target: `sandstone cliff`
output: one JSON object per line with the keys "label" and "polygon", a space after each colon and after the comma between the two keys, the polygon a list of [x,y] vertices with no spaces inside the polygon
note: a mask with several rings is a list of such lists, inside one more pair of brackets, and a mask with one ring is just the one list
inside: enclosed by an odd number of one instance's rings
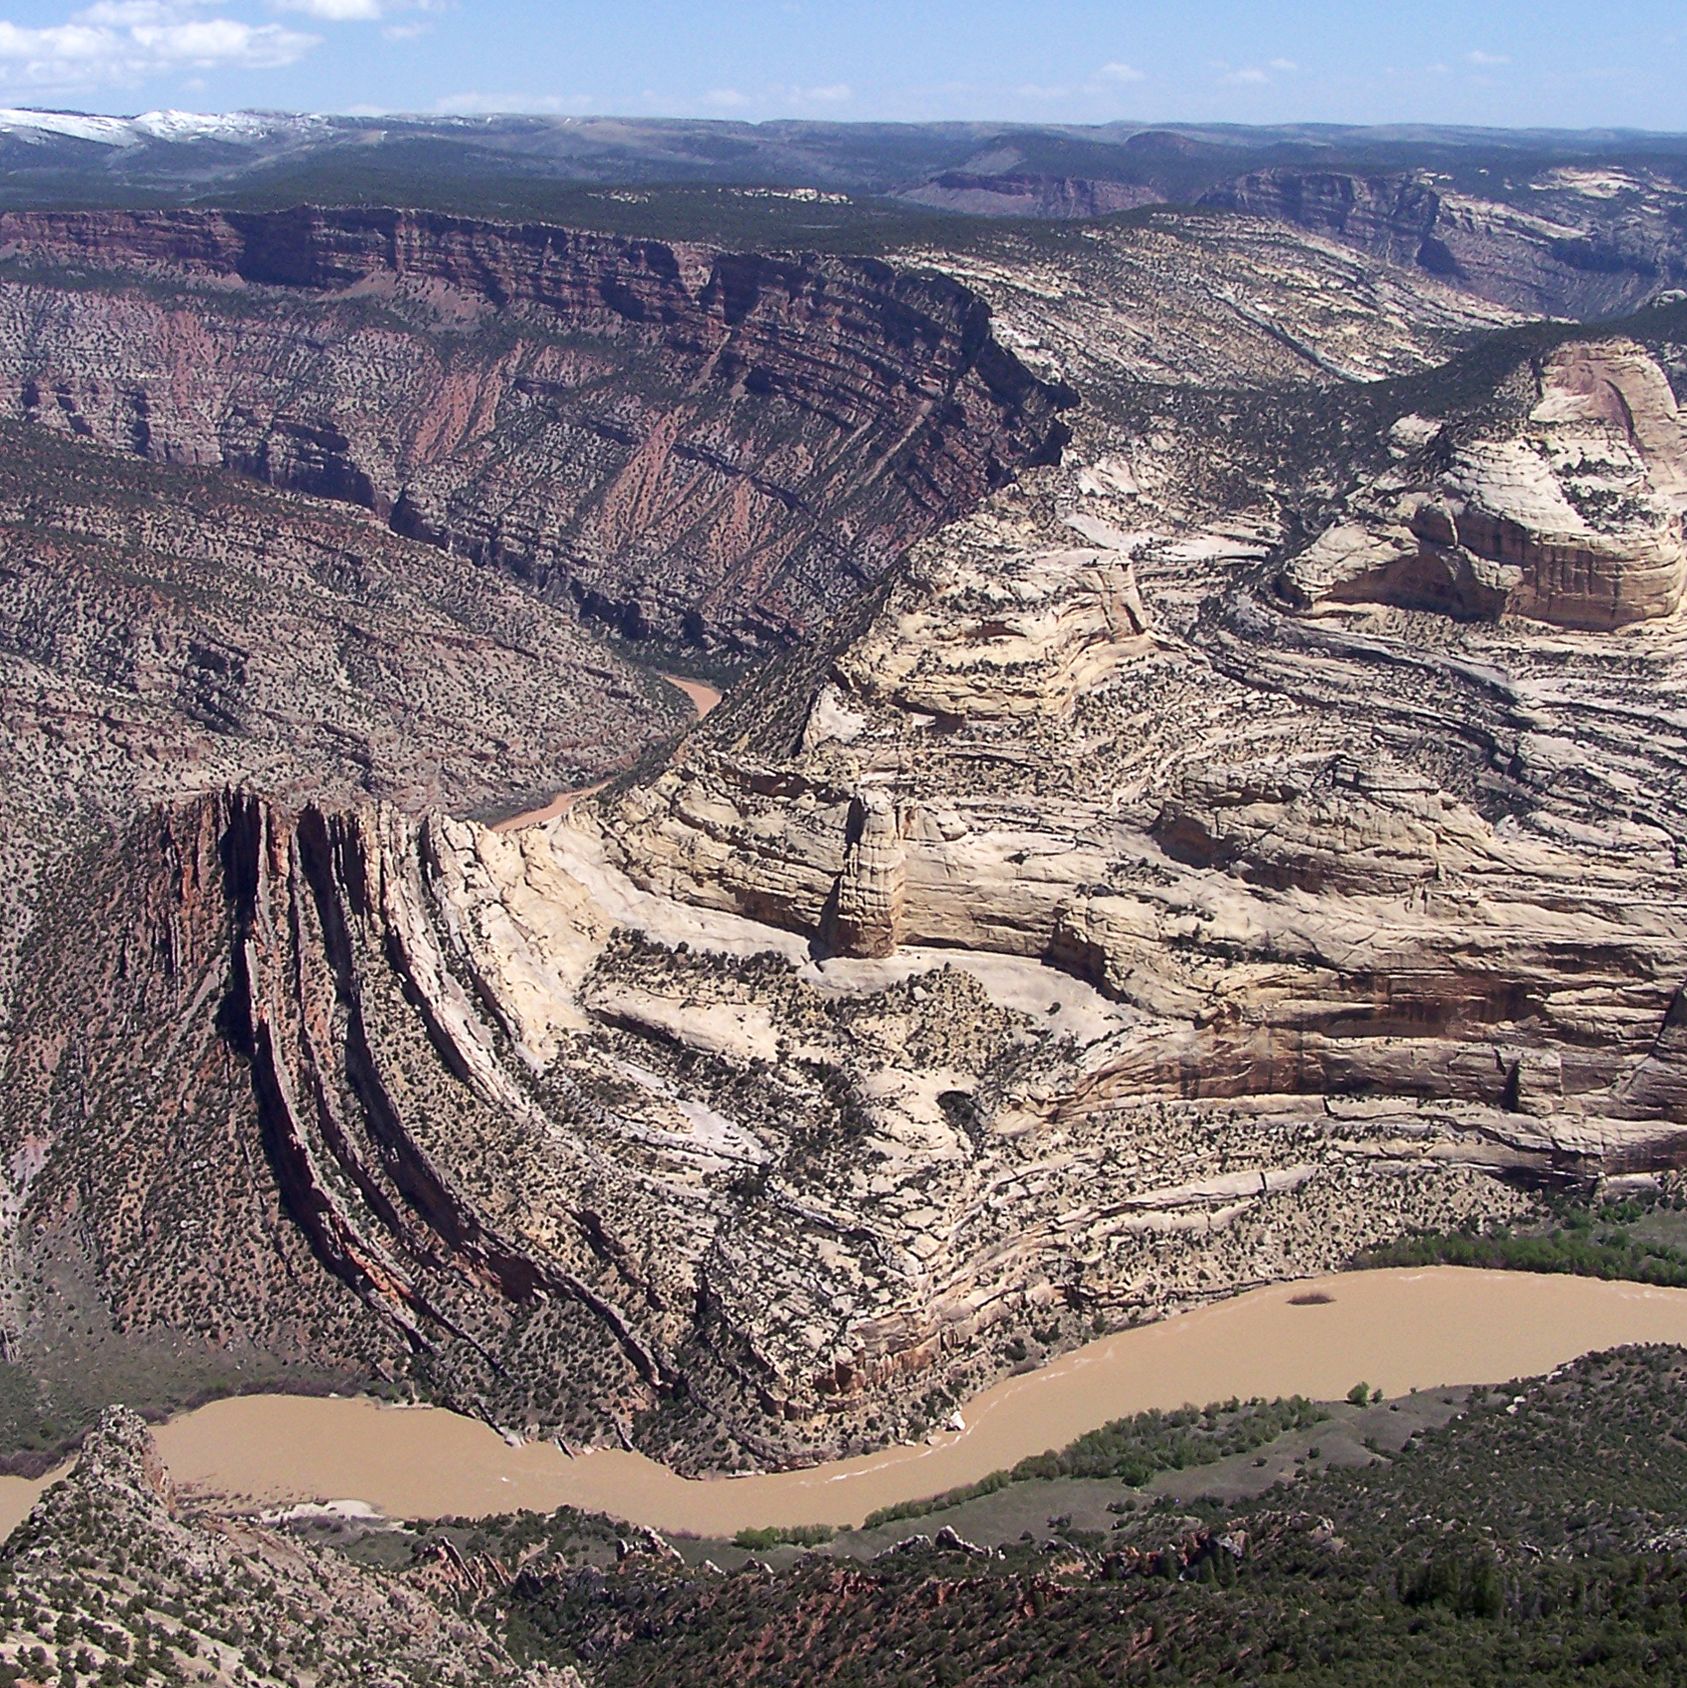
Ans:
{"label": "sandstone cliff", "polygon": [[1682,514],[1687,505],[1687,435],[1666,375],[1646,350],[1630,340],[1568,342],[1547,356],[1499,425],[1445,426],[1418,416],[1402,418],[1394,430],[1399,461],[1350,502],[1342,518],[1288,564],[1281,587],[1299,605],[1377,602],[1489,620],[1512,614],[1564,627],[1604,629],[1676,615],[1687,583]]}
{"label": "sandstone cliff", "polygon": [[[1082,242],[1017,268],[1014,249],[953,253],[1044,380],[1087,387],[1067,449],[915,546],[805,646],[768,663],[658,766],[547,824],[499,834],[458,815],[241,791],[158,808],[101,842],[59,880],[25,962],[0,1113],[8,1343],[32,1376],[105,1366],[193,1331],[192,1359],[335,1381],[378,1377],[526,1431],[620,1439],[709,1468],[853,1449],[923,1430],[983,1381],[1102,1329],[1278,1276],[1329,1268],[1402,1231],[1522,1212],[1540,1183],[1654,1174],[1681,1161],[1687,1070],[1683,619],[1671,602],[1679,477],[1668,312],[1646,345],[1538,331],[1426,369],[1485,316],[1421,278],[1381,273],[1364,300],[1343,291],[1350,253],[1253,224]],[[1459,603],[1280,588],[1327,528],[1377,514],[1387,476],[1445,503],[1466,566],[1513,570],[1503,614],[1455,617]],[[1549,530],[1487,471],[1521,439],[1587,525]],[[1181,257],[1211,249],[1207,284],[1176,283]]]}
{"label": "sandstone cliff", "polygon": [[303,210],[289,213],[9,213],[0,217],[0,412],[168,463],[227,466],[283,486],[367,506],[399,532],[503,569],[636,635],[743,646],[800,634],[925,532],[963,512],[1022,466],[1058,456],[1070,394],[1037,380],[994,339],[982,301],[952,281],[868,261],[747,255],[417,213]]}
{"label": "sandstone cliff", "polygon": [[1641,165],[1563,165],[1552,168],[1512,164],[1461,171],[1458,184],[1441,171],[1401,170],[1378,174],[1288,166],[1256,171],[1201,195],[1201,202],[1288,221],[1393,263],[1415,266],[1465,290],[1532,315],[1593,319],[1620,315],[1687,280],[1687,247],[1680,233],[1681,186]]}

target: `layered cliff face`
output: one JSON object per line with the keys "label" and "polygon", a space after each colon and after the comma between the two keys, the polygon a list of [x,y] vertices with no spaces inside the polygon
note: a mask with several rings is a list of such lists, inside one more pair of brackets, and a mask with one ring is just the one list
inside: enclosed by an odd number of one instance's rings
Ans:
{"label": "layered cliff face", "polygon": [[90,834],[123,826],[139,805],[247,781],[278,795],[379,796],[413,809],[496,810],[601,776],[674,727],[685,710],[674,689],[633,667],[563,614],[491,570],[469,569],[431,547],[398,538],[362,514],[285,495],[202,470],[161,469],[10,423],[0,424],[0,701],[0,1027],[17,959],[47,866]]}
{"label": "layered cliff face", "polygon": [[907,259],[939,268],[988,300],[997,336],[1043,378],[1078,389],[1084,401],[1066,417],[1072,427],[1120,430],[1123,416],[1146,390],[1204,388],[1216,393],[1299,384],[1335,384],[1403,375],[1448,358],[1482,332],[1519,321],[1515,312],[1464,293],[1434,276],[1357,257],[1336,240],[1254,217],[1157,211],[1132,226],[985,228],[955,247],[921,246],[906,250]]}
{"label": "layered cliff face", "polygon": [[[9,1350],[44,1391],[173,1344],[173,1364],[324,1384],[379,1377],[526,1430],[635,1443],[700,1468],[836,1453],[923,1430],[989,1377],[1097,1331],[1271,1278],[1334,1267],[1401,1231],[1523,1212],[1536,1183],[1652,1173],[1682,1160],[1687,1073],[1683,636],[1668,548],[1681,482],[1671,317],[1647,344],[1537,335],[1424,370],[1487,317],[1421,278],[1382,273],[1364,300],[1342,290],[1352,255],[1275,229],[1211,226],[1057,245],[1033,261],[1013,241],[951,255],[1043,378],[1091,388],[1065,452],[918,544],[815,639],[752,676],[661,765],[554,820],[503,834],[448,814],[244,793],[160,808],[97,846],[58,882],[25,964],[0,1112]],[[1371,512],[1392,474],[1395,498],[1442,499],[1466,567],[1512,570],[1501,614],[1388,590],[1283,590],[1321,533]],[[1586,527],[1548,530],[1475,472],[1522,441]],[[1166,283],[1200,251],[1214,252],[1204,285]]]}
{"label": "layered cliff face", "polygon": [[1502,420],[1461,427],[1411,415],[1394,426],[1397,463],[1351,498],[1341,518],[1287,565],[1280,587],[1300,607],[1381,602],[1485,621],[1515,615],[1564,627],[1604,629],[1676,615],[1687,579],[1682,513],[1687,506],[1687,435],[1666,375],[1645,349],[1631,341],[1571,342],[1546,357]]}
{"label": "layered cliff face", "polygon": [[1282,220],[1332,238],[1389,262],[1418,267],[1461,289],[1528,313],[1594,319],[1619,315],[1687,280],[1687,242],[1683,239],[1681,214],[1686,195],[1678,184],[1645,168],[1614,165],[1465,170],[1462,189],[1440,173],[1410,170],[1371,175],[1291,166],[1257,171],[1201,195],[1201,202]]}
{"label": "layered cliff face", "polygon": [[367,506],[401,533],[502,568],[639,636],[740,647],[801,634],[931,528],[962,513],[1024,465],[1058,456],[1067,394],[1035,379],[992,336],[986,307],[954,282],[862,260],[760,257],[406,212],[8,214],[0,220],[0,412],[164,462],[227,466],[283,486]]}
{"label": "layered cliff face", "polygon": [[908,203],[985,216],[1092,219],[1165,201],[1167,196],[1153,186],[1142,183],[1047,175],[1024,171],[985,172],[961,170],[940,172],[897,196]]}

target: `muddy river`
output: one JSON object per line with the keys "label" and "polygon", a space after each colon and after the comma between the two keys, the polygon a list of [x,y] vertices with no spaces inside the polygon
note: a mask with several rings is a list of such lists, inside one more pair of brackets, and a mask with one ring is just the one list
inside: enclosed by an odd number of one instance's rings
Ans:
{"label": "muddy river", "polygon": [[[1339,1397],[1361,1379],[1393,1395],[1444,1384],[1498,1382],[1548,1369],[1591,1349],[1651,1340],[1687,1344],[1687,1291],[1566,1277],[1438,1268],[1363,1272],[1267,1288],[1100,1340],[1037,1370],[1005,1381],[969,1403],[964,1431],[938,1433],[931,1441],[797,1471],[701,1481],[684,1479],[640,1455],[607,1449],[570,1457],[548,1442],[511,1446],[486,1425],[439,1409],[386,1407],[361,1399],[250,1396],[213,1403],[158,1428],[162,1454],[178,1482],[200,1491],[273,1506],[298,1501],[356,1500],[386,1514],[419,1517],[576,1505],[667,1530],[727,1535],[747,1525],[856,1522],[878,1507],[968,1482],[1127,1413],[1241,1395]],[[10,1529],[42,1484],[0,1478],[0,1529]],[[1332,1298],[1320,1304],[1295,1304],[1311,1292]]]}

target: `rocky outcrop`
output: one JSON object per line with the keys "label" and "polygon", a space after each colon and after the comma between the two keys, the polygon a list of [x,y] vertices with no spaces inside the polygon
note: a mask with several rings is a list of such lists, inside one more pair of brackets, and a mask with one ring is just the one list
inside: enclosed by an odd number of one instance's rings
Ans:
{"label": "rocky outcrop", "polygon": [[1284,592],[1298,605],[1381,603],[1486,621],[1513,614],[1565,627],[1607,629],[1675,614],[1687,585],[1682,513],[1687,506],[1687,436],[1666,376],[1641,346],[1620,341],[1569,343],[1546,358],[1535,380],[1532,407],[1495,428],[1460,435],[1417,420],[1398,430],[1404,462],[1367,487],[1339,521],[1290,562],[1281,577]]}
{"label": "rocky outcrop", "polygon": [[903,190],[897,197],[910,203],[974,215],[1074,219],[1092,219],[1165,201],[1166,195],[1150,184],[1069,176],[1054,176],[1022,171],[994,173],[959,170],[940,172],[914,187]]}
{"label": "rocky outcrop", "polygon": [[[835,672],[841,692],[822,694],[886,704],[945,723],[980,722],[1071,710],[1125,660],[1151,646],[1148,617],[1132,571],[1129,536],[1102,525],[1086,531],[1081,517],[1071,537],[1102,542],[1027,551],[1016,545],[1014,533],[994,533],[982,522],[938,552],[927,552],[893,584],[887,605],[865,637],[840,656]],[[830,721],[812,718],[806,738],[811,748],[849,732],[846,714]]]}
{"label": "rocky outcrop", "polygon": [[1525,170],[1510,164],[1489,172],[1491,198],[1455,190],[1444,175],[1411,169],[1374,175],[1290,165],[1257,171],[1201,194],[1199,202],[1289,222],[1392,263],[1411,265],[1481,297],[1535,315],[1598,319],[1628,312],[1687,279],[1687,246],[1679,235],[1680,187],[1663,177],[1621,165]]}
{"label": "rocky outcrop", "polygon": [[821,939],[839,954],[880,958],[894,954],[905,934],[906,856],[896,808],[879,793],[870,791],[858,795],[850,804],[843,864],[821,923]]}
{"label": "rocky outcrop", "polygon": [[9,214],[0,219],[0,412],[169,463],[221,464],[287,487],[367,506],[401,533],[502,568],[639,636],[739,644],[796,637],[925,532],[961,513],[1024,466],[1058,457],[1071,395],[1033,377],[992,335],[987,307],[956,282],[868,261],[747,255],[401,211]]}

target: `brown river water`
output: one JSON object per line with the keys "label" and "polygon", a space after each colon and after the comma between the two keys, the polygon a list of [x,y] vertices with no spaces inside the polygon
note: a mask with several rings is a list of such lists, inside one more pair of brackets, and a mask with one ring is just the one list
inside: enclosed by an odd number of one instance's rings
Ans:
{"label": "brown river water", "polygon": [[[803,1470],[704,1480],[685,1479],[641,1455],[606,1449],[570,1457],[548,1441],[512,1446],[484,1424],[437,1408],[389,1408],[364,1399],[251,1396],[215,1402],[157,1428],[160,1449],[176,1480],[195,1492],[270,1506],[313,1501],[360,1501],[387,1515],[421,1517],[577,1506],[669,1531],[730,1535],[746,1525],[855,1524],[875,1508],[969,1482],[1128,1413],[1241,1396],[1340,1398],[1360,1379],[1392,1395],[1460,1383],[1495,1383],[1547,1370],[1592,1349],[1634,1342],[1687,1343],[1687,1291],[1570,1277],[1435,1268],[1371,1271],[1268,1287],[1099,1340],[1032,1372],[1004,1381],[967,1404],[965,1430]],[[44,1484],[0,1477],[0,1531],[10,1530]],[[1293,1305],[1311,1291],[1333,1298],[1325,1304]]]}

